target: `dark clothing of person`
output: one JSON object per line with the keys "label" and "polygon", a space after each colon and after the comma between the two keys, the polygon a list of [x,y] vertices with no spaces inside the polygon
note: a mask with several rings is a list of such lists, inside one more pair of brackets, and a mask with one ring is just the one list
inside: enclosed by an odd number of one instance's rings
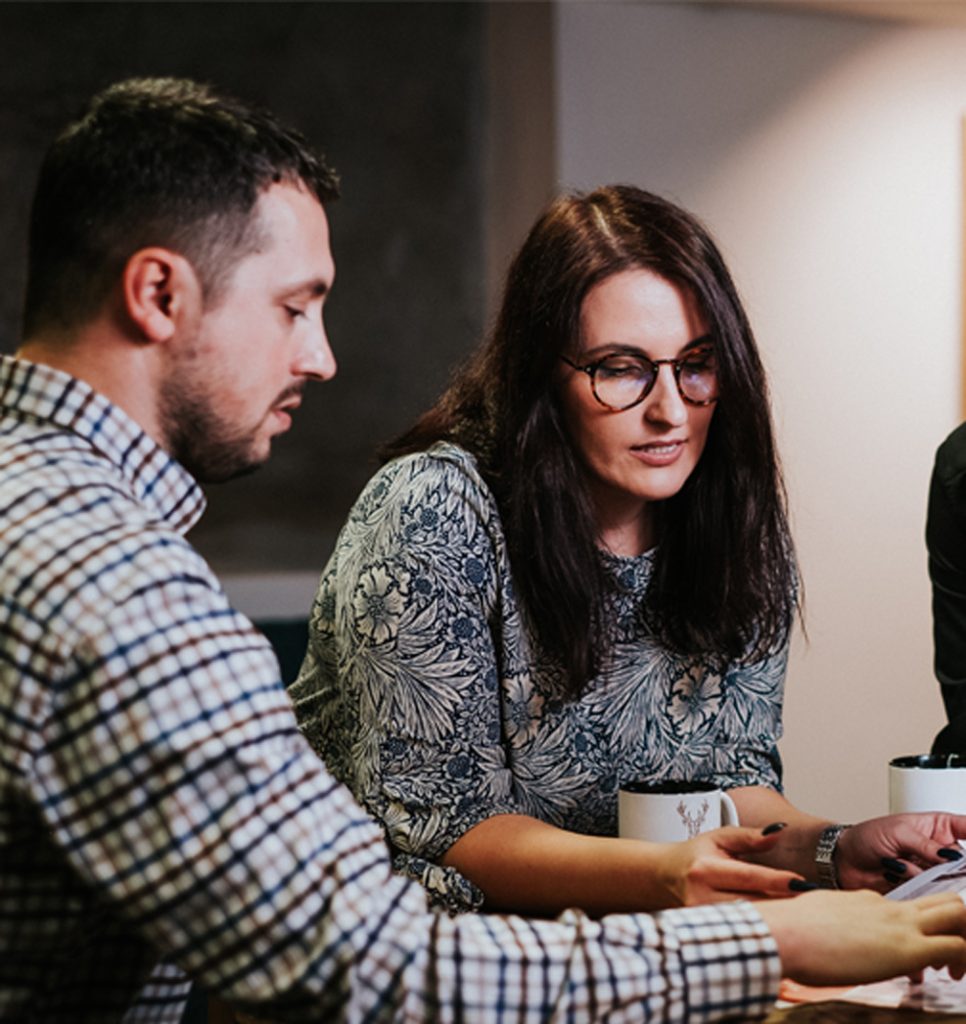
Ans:
{"label": "dark clothing of person", "polygon": [[937,450],[930,487],[926,533],[929,575],[931,579],[935,674],[940,684],[948,722],[934,740],[933,753],[966,753],[966,422],[954,430]]}

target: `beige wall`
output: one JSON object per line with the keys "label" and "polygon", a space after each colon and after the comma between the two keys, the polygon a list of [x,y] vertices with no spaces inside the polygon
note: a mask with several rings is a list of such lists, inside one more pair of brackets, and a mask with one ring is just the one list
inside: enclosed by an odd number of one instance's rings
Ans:
{"label": "beige wall", "polygon": [[809,644],[796,643],[788,675],[784,752],[788,794],[800,805],[847,821],[885,811],[885,761],[893,754],[926,750],[943,717],[931,671],[929,596],[922,536],[928,479],[934,447],[959,420],[960,218],[961,214],[960,119],[966,108],[966,29],[855,20],[836,16],[697,8],[684,4],[566,3],[556,8],[558,174],[562,184],[581,187],[624,179],[675,197],[704,218],[723,246],[747,303],[771,374],[775,409],[806,589]]}

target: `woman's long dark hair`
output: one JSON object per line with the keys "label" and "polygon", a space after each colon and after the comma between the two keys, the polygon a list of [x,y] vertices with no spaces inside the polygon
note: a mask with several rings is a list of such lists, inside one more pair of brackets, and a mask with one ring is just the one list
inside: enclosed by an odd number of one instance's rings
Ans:
{"label": "woman's long dark hair", "polygon": [[795,558],[787,522],[785,494],[773,439],[766,380],[750,326],[722,256],[701,223],[666,199],[620,184],[557,198],[536,223],[509,269],[500,313],[490,336],[433,407],[381,453],[387,458],[424,449],[438,440],[450,440],[472,451],[500,506],[515,584],[542,646],[562,663],[574,698],[601,669],[608,649],[604,603],[610,584],[598,550],[596,522],[579,457],[567,433],[557,388],[560,354],[578,347],[580,310],[591,287],[621,270],[644,268],[691,292],[706,319],[717,350],[720,395],[702,457],[679,494],[653,505],[657,551],[645,608],[654,631],[674,650],[724,660],[758,660],[786,641],[797,603]]}

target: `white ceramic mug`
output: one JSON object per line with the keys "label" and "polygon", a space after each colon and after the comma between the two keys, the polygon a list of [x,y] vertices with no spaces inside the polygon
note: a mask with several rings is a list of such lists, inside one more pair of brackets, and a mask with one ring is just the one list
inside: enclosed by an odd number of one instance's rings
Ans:
{"label": "white ceramic mug", "polygon": [[652,782],[641,781],[622,784],[618,796],[618,830],[621,837],[660,842],[683,841],[722,825],[735,825],[739,824],[737,811],[732,799],[712,783],[703,782],[673,781]]}
{"label": "white ceramic mug", "polygon": [[958,754],[926,754],[902,756],[892,759],[889,764],[889,807],[891,813],[939,811],[961,814],[966,814],[966,756]]}

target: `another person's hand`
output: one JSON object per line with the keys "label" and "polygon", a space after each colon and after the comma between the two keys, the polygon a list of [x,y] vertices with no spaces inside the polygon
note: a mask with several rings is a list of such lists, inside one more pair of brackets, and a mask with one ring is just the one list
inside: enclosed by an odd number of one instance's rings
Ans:
{"label": "another person's hand", "polygon": [[806,985],[834,985],[866,983],[919,972],[927,967],[948,967],[954,978],[966,974],[966,907],[957,894],[947,892],[910,901],[891,901],[871,892],[821,892],[809,893],[794,899],[764,902],[756,906],[777,941],[784,975]]}
{"label": "another person's hand", "polygon": [[781,826],[772,826],[765,831],[755,828],[728,826],[703,833],[688,841],[663,845],[659,868],[662,884],[669,895],[669,905],[686,906],[744,898],[787,897],[789,893],[814,887],[795,872],[768,867],[743,860],[745,856],[759,855],[769,850],[779,841]]}
{"label": "another person's hand", "polygon": [[944,859],[955,859],[963,852],[956,840],[966,837],[966,816],[937,813],[899,814],[870,819],[846,829],[839,838],[834,859],[841,888],[870,888],[883,892]]}

